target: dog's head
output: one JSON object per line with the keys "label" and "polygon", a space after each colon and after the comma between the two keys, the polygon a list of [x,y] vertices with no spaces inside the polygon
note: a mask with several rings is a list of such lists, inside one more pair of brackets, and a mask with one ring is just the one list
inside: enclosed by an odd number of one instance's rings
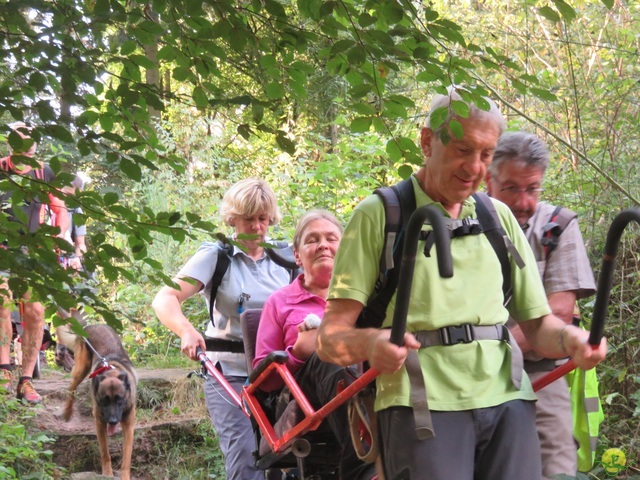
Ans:
{"label": "dog's head", "polygon": [[112,369],[98,375],[92,379],[93,392],[98,409],[103,421],[107,424],[107,432],[110,436],[116,433],[118,423],[122,421],[123,416],[131,407],[131,385],[127,373],[116,369]]}

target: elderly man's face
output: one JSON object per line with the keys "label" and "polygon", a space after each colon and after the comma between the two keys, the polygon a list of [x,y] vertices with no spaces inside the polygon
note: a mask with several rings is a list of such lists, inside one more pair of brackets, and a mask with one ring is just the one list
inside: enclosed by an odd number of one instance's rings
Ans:
{"label": "elderly man's face", "polygon": [[486,174],[488,166],[492,160],[494,151],[500,134],[500,128],[495,118],[490,115],[482,115],[471,118],[465,119],[458,119],[462,125],[464,134],[461,140],[452,136],[446,144],[441,141],[440,135],[427,128],[423,128],[421,138],[421,146],[426,159],[425,164],[427,168],[425,189],[427,194],[434,200],[440,202],[446,207],[461,203],[477,191]]}

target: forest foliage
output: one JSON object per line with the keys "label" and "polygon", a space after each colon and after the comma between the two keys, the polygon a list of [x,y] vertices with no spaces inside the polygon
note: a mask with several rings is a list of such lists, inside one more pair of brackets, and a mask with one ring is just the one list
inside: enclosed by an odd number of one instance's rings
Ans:
{"label": "forest foliage", "polygon": [[[12,272],[11,288],[18,292],[28,288],[54,312],[56,304],[69,309],[81,296],[88,309],[115,326],[122,324],[139,353],[176,345],[154,322],[149,306],[152,293],[165,283],[201,241],[228,232],[216,216],[220,196],[230,184],[247,176],[262,176],[276,188],[285,220],[271,233],[278,238],[290,238],[295,219],[307,208],[326,207],[346,221],[354,205],[378,185],[395,182],[422,162],[416,139],[432,94],[453,84],[463,86],[463,99],[483,106],[482,95],[495,98],[508,119],[508,128],[535,132],[547,141],[555,156],[546,181],[545,199],[576,210],[597,275],[608,224],[621,209],[640,204],[637,153],[640,148],[639,79],[640,5],[620,0],[509,0],[412,1],[404,0],[158,0],[146,2],[115,0],[0,0],[0,136],[10,141],[8,124],[20,120],[34,125],[40,160],[47,161],[58,174],[56,185],[1,183],[0,189],[12,191],[14,201],[58,191],[78,171],[92,178],[85,192],[65,199],[70,207],[81,206],[90,232],[86,267],[100,279],[95,289],[58,265],[54,246],[63,251],[70,248],[44,231],[30,237],[28,254],[17,249],[25,240],[0,214],[0,233],[14,255],[0,255],[0,271]],[[607,329],[612,352],[600,371],[608,416],[601,440],[604,445],[623,447],[636,453],[640,408],[640,378],[635,357],[638,350],[638,229],[631,225],[621,243]],[[206,315],[199,302],[189,305],[195,322],[203,322]],[[588,319],[593,299],[580,304]],[[453,108],[463,116],[467,107],[462,101]],[[0,153],[9,154],[4,141]]]}

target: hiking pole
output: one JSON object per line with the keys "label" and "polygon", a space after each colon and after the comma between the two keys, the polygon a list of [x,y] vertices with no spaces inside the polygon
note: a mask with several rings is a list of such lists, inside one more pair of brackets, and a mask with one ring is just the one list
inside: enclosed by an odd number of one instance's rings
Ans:
{"label": "hiking pole", "polygon": [[[590,333],[588,342],[594,348],[598,347],[603,336],[606,316],[608,307],[617,251],[623,231],[632,220],[640,224],[640,208],[631,208],[622,211],[615,217],[608,231],[600,276],[597,291]],[[538,391],[576,368],[574,360],[570,359],[565,363],[531,384],[534,391]]]}
{"label": "hiking pole", "polygon": [[420,233],[427,219],[432,226],[435,239],[438,266],[440,277],[449,278],[453,276],[453,266],[451,252],[449,231],[443,215],[435,206],[427,205],[415,210],[409,220],[404,237],[403,250],[399,274],[400,281],[397,289],[396,302],[391,333],[390,341],[399,346],[404,346],[404,335],[406,328],[406,324],[417,250]]}

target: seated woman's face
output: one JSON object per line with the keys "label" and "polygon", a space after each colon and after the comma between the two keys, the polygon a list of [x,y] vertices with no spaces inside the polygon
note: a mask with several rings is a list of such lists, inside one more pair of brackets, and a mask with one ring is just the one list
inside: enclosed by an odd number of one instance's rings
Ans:
{"label": "seated woman's face", "polygon": [[322,219],[317,219],[308,223],[302,235],[299,247],[295,254],[305,272],[305,277],[309,278],[319,274],[331,274],[333,267],[334,259],[341,237],[341,233],[339,229],[335,224],[328,220]]}

